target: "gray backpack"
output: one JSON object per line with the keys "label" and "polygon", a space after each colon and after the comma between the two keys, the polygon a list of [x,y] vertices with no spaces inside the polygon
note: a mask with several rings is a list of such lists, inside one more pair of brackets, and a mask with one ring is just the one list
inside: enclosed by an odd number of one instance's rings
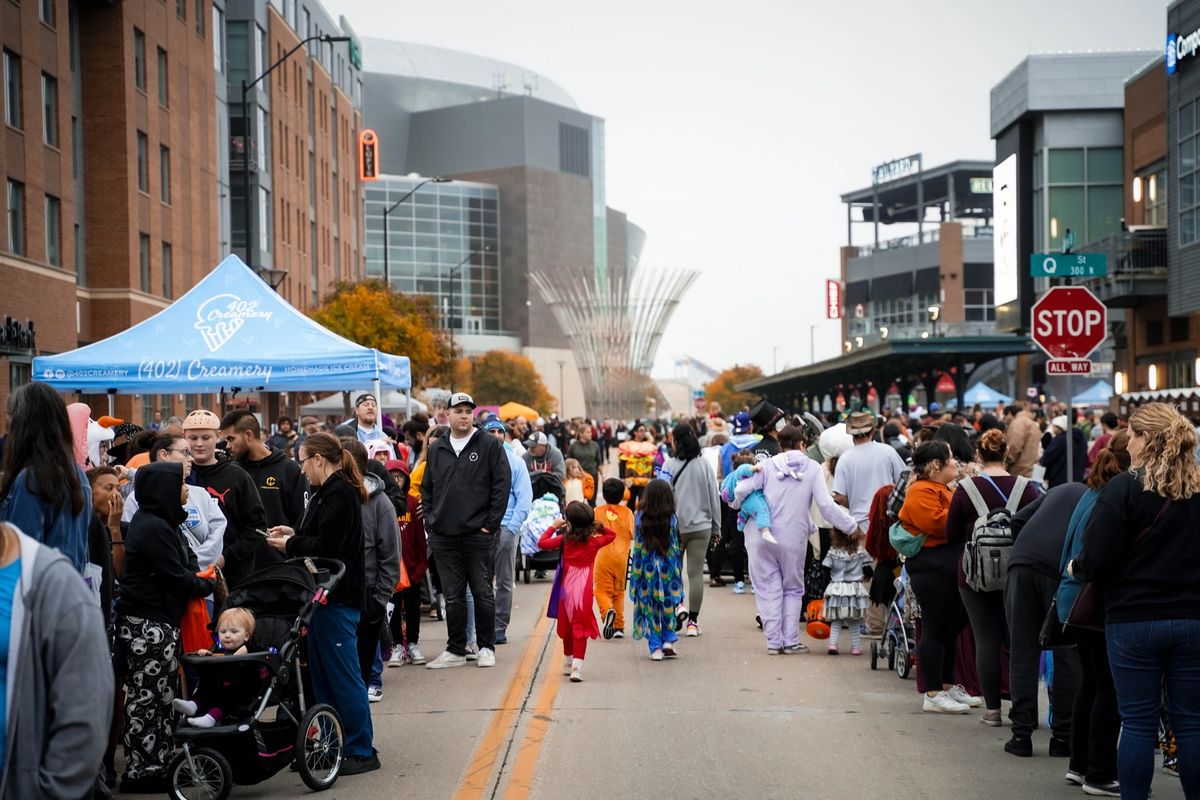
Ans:
{"label": "gray backpack", "polygon": [[[991,510],[971,478],[960,484],[972,502],[978,515],[970,537],[965,547],[962,562],[967,586],[975,591],[982,592],[1000,591],[1004,588],[1009,560],[1014,543],[1012,517],[1018,508],[1029,480],[1019,475],[1005,505]],[[1003,498],[1003,491],[987,476],[981,476],[990,481]]]}

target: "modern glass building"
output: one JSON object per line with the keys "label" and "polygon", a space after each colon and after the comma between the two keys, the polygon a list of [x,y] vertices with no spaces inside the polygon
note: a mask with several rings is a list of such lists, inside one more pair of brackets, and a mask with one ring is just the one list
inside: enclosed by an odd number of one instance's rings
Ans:
{"label": "modern glass building", "polygon": [[[496,186],[466,181],[427,184],[412,192],[425,178],[383,175],[365,189],[366,277],[383,279],[386,271],[391,286],[400,292],[433,295],[447,325],[456,331],[468,334],[499,334],[504,330],[500,304],[501,254],[499,190]],[[386,251],[384,211],[387,215]]]}

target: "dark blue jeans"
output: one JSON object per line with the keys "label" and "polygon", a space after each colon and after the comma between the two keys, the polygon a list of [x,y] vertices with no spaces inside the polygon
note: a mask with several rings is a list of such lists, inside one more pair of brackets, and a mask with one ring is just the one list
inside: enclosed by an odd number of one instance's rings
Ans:
{"label": "dark blue jeans", "polygon": [[1122,725],[1118,749],[1118,771],[1122,798],[1147,798],[1154,767],[1154,747],[1157,738],[1164,680],[1168,691],[1170,716],[1177,740],[1181,783],[1186,798],[1200,798],[1200,620],[1177,619],[1171,620],[1107,624],[1106,631],[1108,649]]}
{"label": "dark blue jeans", "polygon": [[357,654],[356,633],[360,612],[339,602],[330,601],[314,608],[308,636],[309,665],[316,702],[329,704],[338,712],[344,729],[346,754],[352,756],[370,757],[373,753],[373,729],[365,685]]}

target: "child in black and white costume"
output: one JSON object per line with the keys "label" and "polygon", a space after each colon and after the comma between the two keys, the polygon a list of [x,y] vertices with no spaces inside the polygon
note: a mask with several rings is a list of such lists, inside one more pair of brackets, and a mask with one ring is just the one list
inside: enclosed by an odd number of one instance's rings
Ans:
{"label": "child in black and white costume", "polygon": [[827,650],[830,655],[838,655],[838,644],[843,623],[849,626],[851,633],[851,655],[861,655],[861,626],[870,600],[863,584],[865,566],[870,563],[870,556],[859,548],[859,538],[847,535],[834,528],[831,535],[831,543],[822,565],[830,569],[830,582],[824,596],[823,614],[831,627]]}

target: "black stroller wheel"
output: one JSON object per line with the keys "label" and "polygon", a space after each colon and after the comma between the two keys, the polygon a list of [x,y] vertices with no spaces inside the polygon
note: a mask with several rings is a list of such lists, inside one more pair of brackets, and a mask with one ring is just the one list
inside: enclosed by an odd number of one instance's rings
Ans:
{"label": "black stroller wheel", "polygon": [[168,793],[173,800],[225,800],[229,797],[233,784],[232,770],[226,758],[218,752],[209,748],[181,750],[173,760],[168,769],[169,788]]}
{"label": "black stroller wheel", "polygon": [[902,646],[896,650],[894,655],[895,661],[895,670],[897,675],[902,679],[908,679],[911,668],[910,659],[910,655],[907,649]]}
{"label": "black stroller wheel", "polygon": [[888,656],[887,660],[888,664],[888,670],[891,671],[895,670],[897,657],[897,645],[893,642],[889,648]]}
{"label": "black stroller wheel", "polygon": [[877,669],[879,656],[879,648],[877,642],[872,642],[870,646],[870,669],[873,671]]}
{"label": "black stroller wheel", "polygon": [[335,710],[327,704],[316,704],[308,709],[301,720],[296,738],[295,761],[298,773],[305,784],[314,791],[321,791],[330,788],[337,780],[344,755],[344,736],[342,724]]}
{"label": "black stroller wheel", "polygon": [[524,560],[523,579],[523,584],[529,584],[531,579],[531,570],[527,556]]}

